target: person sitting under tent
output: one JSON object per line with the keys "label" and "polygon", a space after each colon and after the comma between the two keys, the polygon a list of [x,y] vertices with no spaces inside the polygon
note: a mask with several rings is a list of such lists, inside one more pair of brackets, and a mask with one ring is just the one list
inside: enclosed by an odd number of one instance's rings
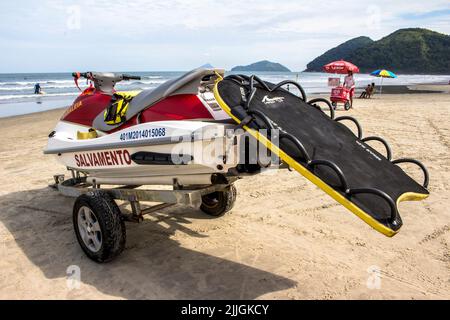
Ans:
{"label": "person sitting under tent", "polygon": [[364,91],[363,91],[359,97],[360,99],[363,98],[368,98],[370,96],[371,86],[372,85],[368,84]]}
{"label": "person sitting under tent", "polygon": [[375,92],[375,84],[376,83],[372,82],[370,88],[370,90],[366,96],[366,98],[371,98],[371,97]]}
{"label": "person sitting under tent", "polygon": [[362,92],[359,98],[371,98],[371,97],[375,92],[375,83],[370,83],[372,84],[368,84],[365,90],[365,91]]}

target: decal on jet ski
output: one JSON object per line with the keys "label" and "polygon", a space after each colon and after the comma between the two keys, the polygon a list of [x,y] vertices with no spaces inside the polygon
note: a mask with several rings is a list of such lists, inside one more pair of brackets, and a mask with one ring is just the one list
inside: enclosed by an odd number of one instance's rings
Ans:
{"label": "decal on jet ski", "polygon": [[280,103],[284,101],[284,97],[276,97],[270,98],[266,95],[265,95],[262,101],[263,103],[268,104]]}
{"label": "decal on jet ski", "polygon": [[77,167],[95,167],[106,166],[127,165],[131,165],[132,162],[130,154],[127,150],[116,150],[112,151],[103,151],[89,153],[75,154],[74,156]]}
{"label": "decal on jet ski", "polygon": [[166,135],[166,128],[156,128],[152,129],[149,129],[139,130],[122,133],[120,136],[120,140],[124,141],[129,140],[135,140],[145,138],[149,138],[162,137]]}
{"label": "decal on jet ski", "polygon": [[241,87],[240,89],[241,97],[244,102],[247,102],[247,95],[244,89],[244,88]]}
{"label": "decal on jet ski", "polygon": [[78,101],[80,102],[77,102],[71,105],[66,111],[63,115],[62,118],[66,117],[68,114],[74,111],[79,108],[83,105],[82,101]]}
{"label": "decal on jet ski", "polygon": [[381,161],[383,160],[379,157],[365,145],[357,140],[355,140],[356,144],[357,144],[363,149],[369,153],[373,157],[377,160],[380,161]]}

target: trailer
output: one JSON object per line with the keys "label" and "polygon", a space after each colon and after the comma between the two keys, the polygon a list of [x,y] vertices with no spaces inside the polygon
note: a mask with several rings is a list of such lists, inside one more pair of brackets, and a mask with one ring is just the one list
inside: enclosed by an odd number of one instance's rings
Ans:
{"label": "trailer", "polygon": [[[145,215],[177,204],[198,208],[206,214],[215,217],[219,217],[231,210],[235,202],[237,193],[234,183],[239,177],[230,177],[220,183],[208,185],[180,186],[174,178],[172,190],[165,190],[147,189],[148,186],[130,185],[104,188],[94,181],[88,183],[87,175],[82,172],[71,170],[72,178],[66,179],[64,175],[54,175],[54,182],[51,186],[64,196],[76,198],[73,208],[73,226],[78,241],[82,249],[89,258],[100,263],[111,261],[124,250],[126,239],[126,230],[125,221],[138,223],[143,221]],[[131,212],[122,212],[116,202],[118,200],[130,202]],[[144,206],[141,202],[150,202],[158,204]]]}

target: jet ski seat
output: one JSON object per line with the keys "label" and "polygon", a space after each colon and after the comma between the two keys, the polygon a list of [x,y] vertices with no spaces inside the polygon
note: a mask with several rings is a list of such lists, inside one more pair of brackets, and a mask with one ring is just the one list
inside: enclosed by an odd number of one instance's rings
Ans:
{"label": "jet ski seat", "polygon": [[[201,83],[204,78],[218,74],[223,76],[225,70],[221,69],[213,69],[197,68],[177,78],[168,81],[153,89],[143,90],[132,99],[127,109],[126,118],[129,119],[158,102],[170,96],[182,94],[197,94]],[[122,124],[112,125],[106,124],[104,120],[103,111],[98,115],[97,115],[93,122],[93,127],[98,130],[103,131],[109,131],[115,129]]]}
{"label": "jet ski seat", "polygon": [[[320,98],[307,101],[304,90],[298,83],[291,81],[284,81],[276,85],[263,81],[256,76],[232,75],[218,81],[214,88],[214,95],[221,108],[233,118],[239,125],[276,155],[286,164],[308,179],[376,230],[388,236],[396,235],[402,225],[402,220],[398,211],[398,203],[402,201],[425,199],[429,194],[427,189],[429,179],[427,170],[419,161],[407,158],[392,160],[392,152],[386,141],[378,136],[363,137],[362,129],[357,120],[349,116],[335,117],[333,108],[328,100]],[[424,182],[420,185],[401,169],[399,164],[406,162],[415,164],[424,172]],[[383,155],[368,144],[369,141],[377,141],[383,144],[387,153]],[[288,84],[298,89],[300,96],[295,95],[281,87]],[[357,135],[341,122],[345,120],[353,122],[357,129]],[[326,114],[320,107],[323,102],[329,109],[330,115]]]}

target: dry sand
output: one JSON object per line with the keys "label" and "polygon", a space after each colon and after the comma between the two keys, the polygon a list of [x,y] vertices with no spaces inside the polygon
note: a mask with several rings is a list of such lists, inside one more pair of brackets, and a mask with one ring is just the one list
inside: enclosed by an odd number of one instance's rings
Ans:
{"label": "dry sand", "polygon": [[[238,298],[299,299],[450,299],[450,94],[416,94],[411,95],[388,95],[370,100],[356,100],[356,109],[345,113],[357,117],[363,126],[365,135],[381,135],[391,143],[395,157],[412,156],[424,162],[430,170],[431,180],[430,187],[431,195],[426,201],[402,203],[399,207],[405,224],[399,234],[392,239],[379,234],[295,172],[283,171],[275,175],[261,175],[237,182],[238,199],[232,213],[218,219],[212,219],[191,208],[178,207],[162,210],[140,224],[127,224],[127,248],[119,258],[108,264],[97,264],[89,260],[80,249],[72,228],[71,213],[73,200],[59,195],[47,186],[54,175],[65,171],[53,158],[41,154],[49,133],[62,112],[58,110],[0,120],[0,171],[3,179],[0,191],[0,298],[61,299],[107,299],[111,298],[138,299],[211,299]],[[66,284],[66,268],[77,264],[81,270],[81,287],[70,291]],[[370,289],[367,285],[371,266],[379,268],[381,276],[380,289]],[[419,172],[411,168],[415,177],[422,179]]]}

